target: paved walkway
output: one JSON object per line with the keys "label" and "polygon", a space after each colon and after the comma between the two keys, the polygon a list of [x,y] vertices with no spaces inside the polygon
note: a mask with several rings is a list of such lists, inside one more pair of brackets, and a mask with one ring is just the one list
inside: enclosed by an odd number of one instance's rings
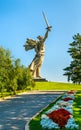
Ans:
{"label": "paved walkway", "polygon": [[56,99],[56,98],[61,94],[57,92],[55,93],[45,93],[39,94],[41,93],[37,94],[27,94],[19,95],[14,98],[10,99],[8,99],[5,101],[1,101],[0,104],[0,130],[23,130],[25,129],[25,125],[29,119],[33,116],[38,112],[52,101]]}

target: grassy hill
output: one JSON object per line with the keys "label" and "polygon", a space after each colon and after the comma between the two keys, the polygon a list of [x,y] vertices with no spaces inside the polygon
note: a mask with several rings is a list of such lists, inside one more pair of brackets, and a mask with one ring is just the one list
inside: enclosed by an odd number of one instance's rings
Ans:
{"label": "grassy hill", "polygon": [[35,90],[81,90],[81,85],[75,84],[77,85],[69,83],[53,82],[36,82],[36,84],[34,88],[32,89]]}
{"label": "grassy hill", "polygon": [[[32,92],[34,90],[44,91],[48,91],[46,90],[51,91],[59,91],[64,90],[62,91],[76,90],[81,90],[81,85],[75,84],[77,85],[69,83],[53,82],[35,82],[35,87],[32,88]],[[5,96],[13,95],[13,93],[4,91],[3,94],[0,92],[0,98],[7,97]],[[29,92],[31,87],[29,86],[28,90],[25,90],[17,91],[16,94],[25,92]]]}

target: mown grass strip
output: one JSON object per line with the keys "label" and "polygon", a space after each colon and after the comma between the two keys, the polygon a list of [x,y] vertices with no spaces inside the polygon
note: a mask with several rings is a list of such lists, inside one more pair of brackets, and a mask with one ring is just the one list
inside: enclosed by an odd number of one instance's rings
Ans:
{"label": "mown grass strip", "polygon": [[81,130],[81,91],[77,91],[77,93],[76,93],[73,107],[73,116],[77,124],[79,124],[79,130]]}
{"label": "mown grass strip", "polygon": [[[46,90],[50,91],[48,90],[57,91],[63,90],[61,91],[75,90],[81,90],[81,85],[69,83],[53,82],[37,82],[34,84],[36,84],[34,88],[31,89],[34,90],[38,90],[42,91]],[[4,91],[3,94],[0,92],[0,98],[5,98],[7,96],[12,96],[15,94],[12,92],[8,92]],[[24,92],[28,92],[32,90],[22,90],[15,93],[17,94],[21,92],[21,93]]]}
{"label": "mown grass strip", "polygon": [[72,90],[81,90],[81,85],[69,83],[53,82],[36,82],[36,84],[34,88],[32,89],[35,90],[60,90],[58,91],[63,90],[67,90],[65,91],[69,90],[67,91]]}

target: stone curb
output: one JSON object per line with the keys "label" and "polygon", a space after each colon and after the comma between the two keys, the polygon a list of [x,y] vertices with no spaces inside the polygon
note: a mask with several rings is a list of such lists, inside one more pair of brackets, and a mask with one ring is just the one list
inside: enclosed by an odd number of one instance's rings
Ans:
{"label": "stone curb", "polygon": [[[41,110],[28,120],[25,126],[25,130],[29,130],[29,122],[42,111],[49,106],[49,104],[46,106]],[[50,102],[50,105],[53,101],[54,102],[58,99],[59,99],[60,96],[61,98],[61,94],[58,98]],[[67,91],[56,91],[58,92],[62,92],[62,94]],[[57,92],[57,94],[58,94],[58,93]]]}
{"label": "stone curb", "polygon": [[29,130],[29,123],[31,119],[26,123],[25,128],[25,130]]}

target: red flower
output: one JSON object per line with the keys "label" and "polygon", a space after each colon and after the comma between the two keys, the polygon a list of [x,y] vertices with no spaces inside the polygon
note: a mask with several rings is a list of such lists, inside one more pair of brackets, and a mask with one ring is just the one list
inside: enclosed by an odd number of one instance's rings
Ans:
{"label": "red flower", "polygon": [[63,99],[61,99],[65,101],[74,100],[72,98],[68,97]]}
{"label": "red flower", "polygon": [[62,108],[61,108],[57,110],[55,110],[52,112],[46,115],[51,119],[61,127],[64,127],[67,123],[67,122],[70,117],[71,113],[66,110]]}
{"label": "red flower", "polygon": [[74,90],[70,90],[72,91],[68,92],[68,94],[74,94],[76,92]]}

